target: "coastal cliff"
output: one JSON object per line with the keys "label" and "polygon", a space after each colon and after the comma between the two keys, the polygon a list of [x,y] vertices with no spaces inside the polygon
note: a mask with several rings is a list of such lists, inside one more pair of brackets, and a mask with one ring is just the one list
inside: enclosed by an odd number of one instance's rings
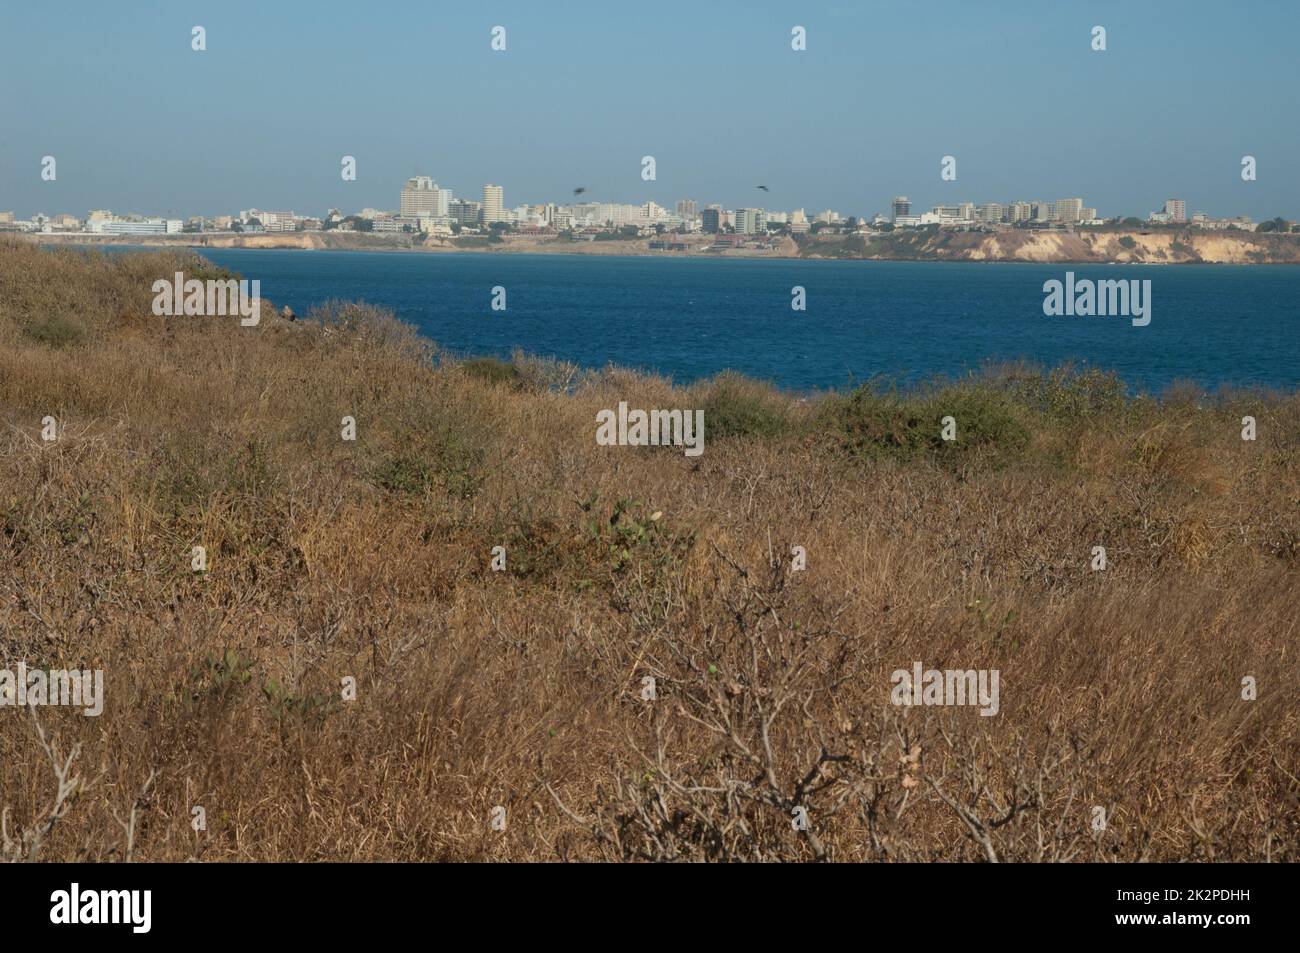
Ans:
{"label": "coastal cliff", "polygon": [[880,233],[869,236],[806,237],[799,244],[802,258],[855,258],[885,260],[925,260],[1175,264],[1180,263],[1213,263],[1236,264],[1300,263],[1300,235],[1197,230],[1085,229],[1074,231],[1040,230],[1011,230],[996,232],[961,232],[939,229]]}
{"label": "coastal cliff", "polygon": [[1300,264],[1300,234],[1163,229],[1099,228],[1070,231],[1046,230],[1010,230],[995,232],[962,232],[936,229],[873,233],[869,235],[783,237],[771,249],[708,250],[713,236],[698,235],[684,236],[685,251],[651,250],[648,239],[593,241],[510,235],[497,244],[484,237],[442,239],[408,234],[378,234],[334,231],[263,234],[197,234],[107,237],[78,234],[47,234],[30,237],[45,244],[140,245],[168,247],[439,252],[471,251],[501,253],[627,255],[839,259],[1066,263],[1215,264]]}

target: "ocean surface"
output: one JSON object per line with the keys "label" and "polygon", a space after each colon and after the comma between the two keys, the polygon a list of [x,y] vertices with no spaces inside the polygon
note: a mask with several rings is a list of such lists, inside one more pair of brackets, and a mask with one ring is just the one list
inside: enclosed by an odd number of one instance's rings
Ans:
{"label": "ocean surface", "polygon": [[[263,296],[302,315],[329,299],[365,301],[389,309],[456,354],[509,356],[514,349],[597,368],[611,364],[652,371],[685,383],[729,368],[794,391],[849,387],[879,376],[905,385],[937,375],[958,376],[992,362],[1024,360],[1051,367],[1066,362],[1116,371],[1133,390],[1158,393],[1174,382],[1192,382],[1210,390],[1223,386],[1295,389],[1300,383],[1300,266],[1168,266],[705,259],[464,253],[444,254],[282,250],[203,249],[208,259],[260,281]],[[1128,317],[1050,317],[1043,315],[1044,282],[1071,271],[1080,279],[1151,279],[1151,322],[1135,328]],[[807,311],[791,310],[791,288],[806,288]],[[492,288],[506,289],[506,311],[491,310]]]}

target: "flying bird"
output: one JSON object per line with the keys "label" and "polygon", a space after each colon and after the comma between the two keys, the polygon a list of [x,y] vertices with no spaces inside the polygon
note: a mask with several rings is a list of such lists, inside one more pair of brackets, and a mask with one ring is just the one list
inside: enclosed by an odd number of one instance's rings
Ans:
{"label": "flying bird", "polygon": [[768,192],[771,190],[765,185],[758,185],[757,188],[766,192]]}
{"label": "flying bird", "polygon": [[584,193],[587,189],[584,187],[578,187],[573,190],[573,193],[575,196]]}

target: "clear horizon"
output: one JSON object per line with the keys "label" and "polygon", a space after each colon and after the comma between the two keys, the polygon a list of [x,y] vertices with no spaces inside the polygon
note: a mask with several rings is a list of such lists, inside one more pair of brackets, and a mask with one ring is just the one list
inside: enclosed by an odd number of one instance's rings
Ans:
{"label": "clear horizon", "polygon": [[[82,0],[51,9],[9,9],[0,14],[0,74],[9,93],[0,107],[0,211],[84,215],[91,209],[176,217],[229,214],[252,207],[310,213],[394,208],[406,178],[428,174],[457,196],[478,200],[487,181],[504,186],[506,204],[573,201],[572,189],[586,187],[582,200],[674,206],[677,200],[855,215],[887,212],[891,195],[907,195],[917,210],[943,204],[1080,197],[1100,215],[1146,215],[1174,197],[1213,217],[1296,218],[1300,156],[1294,38],[1300,31],[1300,7],[1275,0],[1253,4],[1248,13],[1213,3],[1093,3],[1076,10],[1015,1],[990,11],[956,3],[878,3],[862,9],[832,3],[687,6],[676,2],[618,11],[582,2],[555,14],[520,2],[446,11],[404,1],[381,7],[328,2],[271,9],[243,0],[213,8],[199,2],[94,4]],[[357,159],[357,181],[345,183],[338,174],[345,154]],[[1241,156],[1257,158],[1258,181],[1241,181]],[[957,157],[957,181],[940,181],[940,159]],[[791,27],[807,30],[807,50],[791,50]],[[490,30],[505,26],[507,50],[492,51]],[[1106,51],[1091,50],[1093,25],[1106,28]],[[656,158],[656,181],[640,178],[643,155]],[[44,155],[57,159],[57,180],[40,178]],[[194,25],[205,27],[207,50],[190,49]]]}

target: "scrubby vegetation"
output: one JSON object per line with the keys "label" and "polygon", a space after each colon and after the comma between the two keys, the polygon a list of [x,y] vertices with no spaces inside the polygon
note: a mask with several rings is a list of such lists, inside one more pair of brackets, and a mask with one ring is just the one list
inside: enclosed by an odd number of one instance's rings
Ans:
{"label": "scrubby vegetation", "polygon": [[[1174,393],[1134,399],[1109,375],[1017,368],[903,392],[880,385],[803,400],[728,374],[687,388],[613,369],[598,373],[532,360],[457,362],[374,308],[339,303],[294,323],[263,306],[260,326],[241,329],[236,319],[152,316],[152,280],[211,266],[174,254],[101,256],[0,244],[0,664],[104,669],[105,712],[96,719],[65,709],[0,707],[0,852],[10,859],[1297,860],[1300,749],[1295,689],[1300,682],[1300,402],[1295,395]],[[595,414],[624,400],[634,407],[705,407],[706,453],[595,445]],[[890,705],[891,671],[926,666],[1000,671],[1001,710]],[[1257,418],[1258,440],[1240,439],[1244,415]],[[1093,546],[1107,547],[1108,568],[1092,571]],[[939,439],[944,416],[955,418],[957,441]],[[45,416],[61,428],[56,442],[40,439]],[[355,417],[357,440],[340,439],[343,417]],[[1243,677],[1257,680],[1258,699],[1242,700]],[[192,569],[193,547],[205,547],[206,571]],[[792,547],[806,549],[807,569],[794,570]]]}

